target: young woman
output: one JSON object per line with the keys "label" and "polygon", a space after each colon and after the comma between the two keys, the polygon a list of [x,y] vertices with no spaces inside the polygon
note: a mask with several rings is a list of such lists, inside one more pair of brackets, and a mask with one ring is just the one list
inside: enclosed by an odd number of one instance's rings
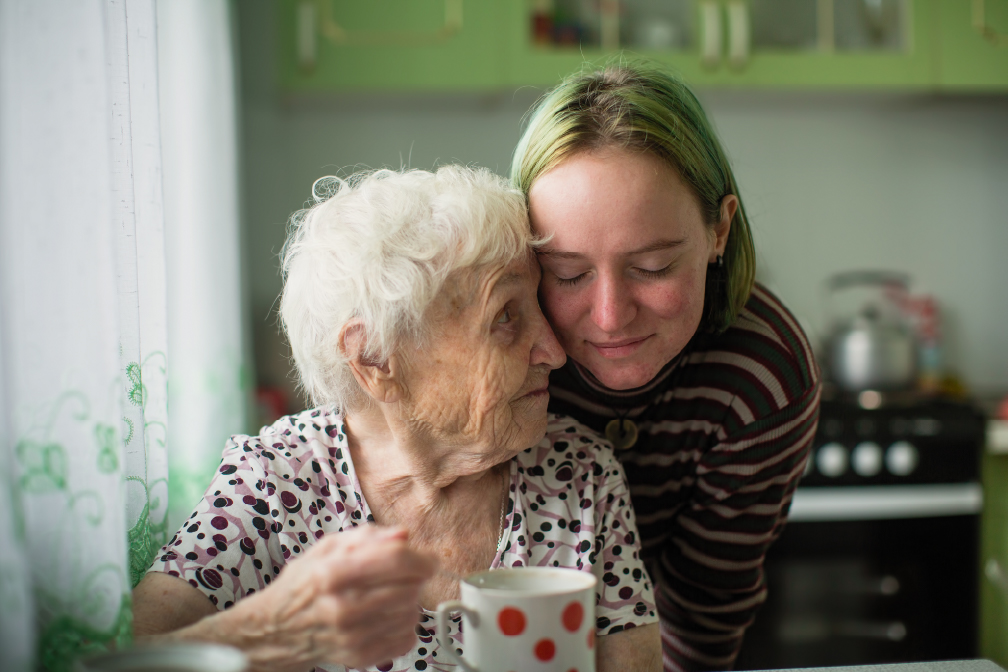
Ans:
{"label": "young woman", "polygon": [[629,481],[646,561],[656,584],[666,670],[729,669],[738,653],[744,633],[766,595],[762,566],[766,551],[782,529],[815,432],[820,394],[819,373],[807,340],[794,318],[776,297],[754,282],[755,255],[750,230],[729,162],[697,99],[681,81],[650,67],[622,65],[571,77],[540,101],[515,152],[511,178],[527,195],[533,229],[550,240],[538,253],[543,272],[539,300],[569,358],[550,378],[550,410],[574,416],[611,439]]}

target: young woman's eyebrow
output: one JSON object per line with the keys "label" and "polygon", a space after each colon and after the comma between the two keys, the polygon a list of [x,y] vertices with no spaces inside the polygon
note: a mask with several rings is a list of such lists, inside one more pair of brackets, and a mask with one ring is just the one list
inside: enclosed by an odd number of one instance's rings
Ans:
{"label": "young woman's eyebrow", "polygon": [[583,257],[583,254],[576,252],[571,252],[556,250],[545,248],[541,248],[536,251],[537,256],[561,259],[579,259]]}
{"label": "young woman's eyebrow", "polygon": [[686,239],[660,239],[628,253],[628,256],[632,255],[636,255],[676,248],[686,244]]}
{"label": "young woman's eyebrow", "polygon": [[[631,256],[672,249],[682,246],[687,242],[686,239],[660,239],[642,247],[628,252],[625,256]],[[581,253],[543,248],[537,251],[537,255],[558,259],[579,259],[583,257]]]}

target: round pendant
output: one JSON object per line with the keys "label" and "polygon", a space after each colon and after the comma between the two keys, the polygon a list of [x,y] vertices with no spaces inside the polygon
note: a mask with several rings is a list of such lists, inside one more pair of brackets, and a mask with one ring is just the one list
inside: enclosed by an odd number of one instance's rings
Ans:
{"label": "round pendant", "polygon": [[607,425],[605,429],[606,438],[610,441],[617,450],[627,449],[635,445],[638,437],[638,430],[636,425],[633,421],[625,419],[613,419]]}

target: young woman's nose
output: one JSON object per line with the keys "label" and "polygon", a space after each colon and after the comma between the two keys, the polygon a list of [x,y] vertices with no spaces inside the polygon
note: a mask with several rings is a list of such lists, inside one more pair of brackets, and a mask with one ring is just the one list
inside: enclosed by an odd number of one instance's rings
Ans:
{"label": "young woman's nose", "polygon": [[615,334],[622,330],[634,319],[636,312],[635,304],[629,292],[620,278],[605,274],[601,274],[595,284],[595,291],[592,299],[591,316],[594,323],[601,331]]}

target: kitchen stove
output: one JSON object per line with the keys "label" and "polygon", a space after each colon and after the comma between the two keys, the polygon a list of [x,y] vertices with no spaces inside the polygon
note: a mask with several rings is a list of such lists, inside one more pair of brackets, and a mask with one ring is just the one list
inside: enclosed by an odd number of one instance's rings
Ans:
{"label": "kitchen stove", "polygon": [[897,394],[835,397],[822,403],[819,426],[806,471],[792,502],[788,525],[766,556],[765,573],[770,595],[747,635],[735,669],[762,669],[904,662],[975,657],[977,643],[979,514],[982,507],[979,467],[984,433],[984,416],[970,404],[923,397],[907,392]]}

